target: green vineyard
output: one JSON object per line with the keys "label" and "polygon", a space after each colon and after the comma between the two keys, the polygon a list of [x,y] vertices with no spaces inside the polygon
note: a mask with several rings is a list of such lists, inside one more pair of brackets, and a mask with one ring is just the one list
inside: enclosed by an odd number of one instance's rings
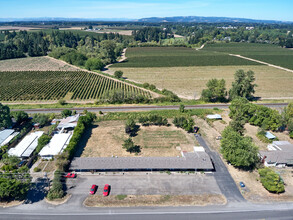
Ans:
{"label": "green vineyard", "polygon": [[133,94],[140,95],[151,98],[151,94],[149,92],[136,87],[101,75],[80,71],[20,71],[16,72],[0,72],[0,101],[37,100],[58,100],[66,97],[73,100],[95,100],[102,99],[105,93],[109,91],[122,90],[126,92],[126,94]]}

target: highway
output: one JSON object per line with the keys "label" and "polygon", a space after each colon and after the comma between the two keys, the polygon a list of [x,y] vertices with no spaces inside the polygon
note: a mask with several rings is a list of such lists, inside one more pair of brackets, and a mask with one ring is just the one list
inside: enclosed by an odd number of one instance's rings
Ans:
{"label": "highway", "polygon": [[[98,107],[87,107],[65,108],[51,108],[29,109],[11,109],[11,111],[20,111],[18,110],[24,111],[31,114],[36,113],[59,113],[63,110],[66,109],[74,110],[80,113],[85,110],[87,110],[93,112],[100,112],[98,111],[107,112],[118,112],[137,111],[141,111],[162,110],[176,110],[180,107],[176,105],[164,106],[160,106],[150,105],[142,106],[136,105],[138,106],[120,106]],[[221,109],[228,108],[230,104],[202,104],[200,105],[187,105],[186,104],[185,109],[208,109],[217,108]],[[262,103],[257,105],[261,105],[273,108],[282,108],[288,105],[288,103]]]}

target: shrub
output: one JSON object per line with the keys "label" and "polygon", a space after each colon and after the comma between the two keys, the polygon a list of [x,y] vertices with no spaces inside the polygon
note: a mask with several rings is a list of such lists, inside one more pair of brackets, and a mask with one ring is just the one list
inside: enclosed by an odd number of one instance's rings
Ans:
{"label": "shrub", "polygon": [[51,139],[51,136],[49,136],[45,134],[43,134],[38,140],[38,144],[36,148],[35,153],[37,154],[41,151],[43,147],[49,143]]}
{"label": "shrub", "polygon": [[62,117],[65,118],[72,115],[72,111],[68,109],[64,109],[61,113]]}
{"label": "shrub", "polygon": [[35,172],[40,172],[42,170],[38,167],[36,167],[32,170]]}
{"label": "shrub", "polygon": [[49,118],[48,115],[39,113],[35,114],[34,113],[32,121],[35,123],[39,123],[41,125],[39,126],[43,126],[45,125],[49,122]]}
{"label": "shrub", "polygon": [[178,127],[182,128],[188,132],[192,132],[193,130],[193,128],[195,124],[194,125],[194,120],[191,118],[187,118],[183,116],[179,117],[175,117],[173,120],[173,124],[177,127]]}
{"label": "shrub", "polygon": [[123,76],[123,72],[119,70],[114,72],[114,76],[117,78],[121,78]]}
{"label": "shrub", "polygon": [[125,140],[122,146],[123,146],[124,150],[125,148],[127,152],[134,153],[139,153],[141,151],[139,146],[135,145],[134,144],[133,140],[130,138],[129,138]]}
{"label": "shrub", "polygon": [[58,102],[58,104],[63,105],[67,104],[65,103],[67,102],[63,99],[60,99]]}
{"label": "shrub", "polygon": [[54,174],[54,177],[52,186],[49,192],[48,193],[47,198],[50,200],[58,199],[63,197],[65,193],[63,189],[62,178],[62,174],[60,170],[56,170]]}
{"label": "shrub", "polygon": [[280,176],[271,169],[269,168],[263,168],[265,169],[260,169],[258,170],[260,177],[261,182],[265,189],[272,193],[281,193],[285,191],[284,184],[284,183]]}
{"label": "shrub", "polygon": [[96,58],[90,58],[86,61],[85,65],[86,69],[91,70],[102,70],[104,66],[103,62],[100,59]]}

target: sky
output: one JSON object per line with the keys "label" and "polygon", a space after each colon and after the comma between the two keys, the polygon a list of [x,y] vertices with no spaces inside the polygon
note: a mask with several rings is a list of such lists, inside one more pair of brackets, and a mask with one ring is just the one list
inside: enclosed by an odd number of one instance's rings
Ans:
{"label": "sky", "polygon": [[191,1],[189,0],[153,0],[149,1],[135,0],[47,0],[0,0],[0,18],[25,18],[48,17],[77,18],[125,18],[134,19],[152,17],[192,16],[234,17],[239,18],[247,18],[267,20],[293,21],[293,0],[200,0]]}

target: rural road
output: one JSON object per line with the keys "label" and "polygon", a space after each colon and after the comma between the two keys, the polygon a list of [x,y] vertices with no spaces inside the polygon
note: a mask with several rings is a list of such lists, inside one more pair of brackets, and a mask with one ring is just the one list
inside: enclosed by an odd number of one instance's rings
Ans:
{"label": "rural road", "polygon": [[[65,109],[75,110],[79,113],[80,113],[85,110],[87,110],[93,112],[100,112],[98,111],[107,112],[118,112],[137,111],[141,111],[162,110],[178,110],[180,106],[158,106],[151,105],[147,106],[122,106],[100,107],[90,107],[62,108],[54,108],[32,109],[11,109],[11,111],[20,111],[18,110],[24,111],[31,114],[36,113],[59,113]],[[229,106],[229,104],[204,104],[202,105],[187,105],[186,104],[185,109],[209,109],[218,108],[222,109],[230,107]],[[281,108],[285,107],[289,104],[287,103],[264,103],[262,104],[257,104],[273,108]]]}

